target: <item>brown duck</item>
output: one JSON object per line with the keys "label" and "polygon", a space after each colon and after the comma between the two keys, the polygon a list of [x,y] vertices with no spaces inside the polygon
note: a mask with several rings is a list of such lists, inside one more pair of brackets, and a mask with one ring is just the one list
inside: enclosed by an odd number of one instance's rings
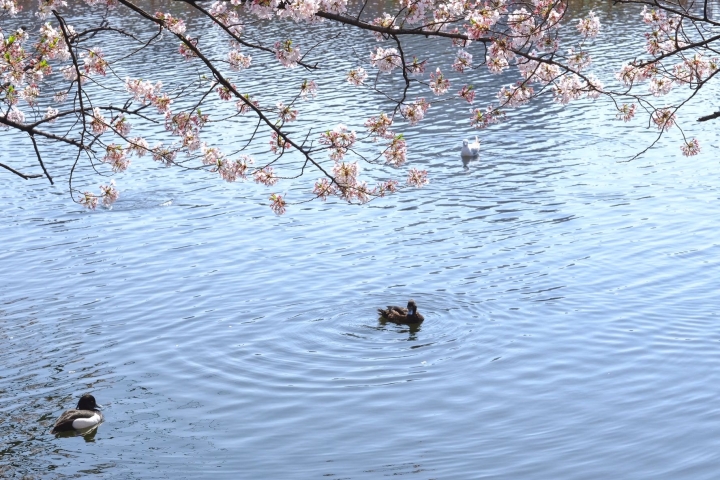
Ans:
{"label": "brown duck", "polygon": [[407,308],[405,308],[398,306],[389,306],[385,309],[378,309],[378,313],[385,319],[396,323],[409,324],[418,324],[424,321],[424,317],[418,312],[416,303],[412,299],[408,301]]}
{"label": "brown duck", "polygon": [[65,411],[57,420],[51,432],[52,434],[68,431],[88,429],[97,425],[102,422],[103,418],[95,399],[91,394],[83,394],[79,401],[76,409]]}

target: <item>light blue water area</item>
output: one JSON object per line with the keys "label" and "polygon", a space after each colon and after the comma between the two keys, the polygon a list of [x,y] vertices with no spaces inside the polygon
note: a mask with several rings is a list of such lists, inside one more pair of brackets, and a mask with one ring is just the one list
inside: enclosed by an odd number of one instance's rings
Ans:
{"label": "light blue water area", "polygon": [[[543,100],[513,112],[506,122],[481,133],[482,157],[464,166],[459,155],[462,138],[473,136],[464,107],[430,108],[428,122],[406,129],[412,165],[430,170],[431,184],[359,206],[317,201],[293,206],[279,218],[267,208],[268,190],[250,183],[226,184],[208,172],[161,168],[146,158],[118,177],[122,195],[112,210],[86,211],[69,201],[61,170],[67,157],[48,158],[60,179],[55,187],[0,174],[0,404],[2,435],[0,470],[6,476],[136,478],[378,478],[599,479],[712,479],[718,472],[720,359],[718,230],[717,125],[687,123],[686,128],[703,143],[701,155],[682,158],[674,131],[641,159],[624,162],[654,139],[640,124],[616,124],[609,104],[583,102],[563,108]],[[89,437],[56,438],[48,433],[55,418],[90,390],[104,407],[105,422]],[[381,101],[362,107],[352,92],[336,89],[321,94],[309,113],[330,123],[351,113],[343,105],[377,111]],[[413,297],[426,320],[418,330],[379,321],[376,308],[405,303]],[[0,161],[27,157],[27,169],[35,168],[26,145],[5,134]],[[718,88],[712,86],[688,108],[687,119],[705,113]],[[309,194],[303,179],[283,184],[291,200]],[[601,69],[614,63],[613,50],[597,45]],[[607,26],[621,39],[629,25],[618,17]],[[92,186],[99,180],[86,168],[77,179]],[[494,79],[482,70],[474,82]]]}

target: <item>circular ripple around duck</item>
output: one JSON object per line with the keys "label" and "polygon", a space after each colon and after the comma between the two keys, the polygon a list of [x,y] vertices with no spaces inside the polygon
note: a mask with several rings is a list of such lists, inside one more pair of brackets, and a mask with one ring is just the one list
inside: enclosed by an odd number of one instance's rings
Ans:
{"label": "circular ripple around duck", "polygon": [[461,297],[450,300],[444,295],[417,295],[421,299],[419,308],[427,320],[417,328],[380,321],[376,309],[390,302],[386,296],[365,297],[361,306],[359,302],[313,310],[312,305],[300,304],[290,306],[269,316],[244,325],[236,325],[235,332],[246,341],[236,345],[229,355],[219,360],[218,369],[239,373],[248,380],[255,378],[268,388],[285,388],[324,389],[386,385],[417,380],[420,375],[431,375],[432,366],[438,366],[450,360],[454,362],[473,359],[483,355],[483,343],[493,343],[482,339],[481,332],[490,321],[490,312]]}

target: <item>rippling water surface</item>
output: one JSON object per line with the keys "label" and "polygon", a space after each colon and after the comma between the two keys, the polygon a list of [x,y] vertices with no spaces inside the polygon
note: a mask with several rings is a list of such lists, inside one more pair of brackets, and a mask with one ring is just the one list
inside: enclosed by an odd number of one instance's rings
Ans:
{"label": "rippling water surface", "polygon": [[[717,123],[685,125],[703,144],[703,154],[689,159],[680,156],[675,132],[639,160],[623,162],[654,138],[641,127],[617,125],[607,104],[582,103],[563,109],[542,101],[514,112],[506,123],[482,133],[483,157],[464,167],[459,157],[460,140],[471,135],[464,107],[432,109],[429,122],[407,130],[413,165],[430,169],[432,184],[359,207],[317,202],[292,207],[286,216],[274,217],[265,204],[267,191],[250,184],[223,184],[208,173],[161,168],[141,160],[118,179],[123,193],[114,209],[87,213],[69,201],[62,177],[56,187],[0,174],[0,413],[0,476],[54,478],[93,476],[108,478],[322,478],[374,479],[401,475],[410,478],[576,479],[621,478],[711,479],[720,471],[720,411],[717,407],[720,355],[718,233]],[[57,439],[48,433],[55,417],[91,390],[104,406],[105,421],[93,436]],[[413,298],[427,320],[417,329],[378,322],[376,308]],[[312,109],[329,124],[363,106],[330,87]],[[627,45],[630,16],[608,10],[606,34]],[[597,44],[598,73],[608,75],[617,66],[612,45]],[[28,154],[13,137],[2,136],[2,161]],[[688,118],[707,112],[717,88],[690,105]],[[284,186],[299,199],[307,187],[300,181]],[[476,81],[498,81],[482,71]],[[98,181],[87,171],[77,181]],[[63,158],[51,158],[59,173]]]}

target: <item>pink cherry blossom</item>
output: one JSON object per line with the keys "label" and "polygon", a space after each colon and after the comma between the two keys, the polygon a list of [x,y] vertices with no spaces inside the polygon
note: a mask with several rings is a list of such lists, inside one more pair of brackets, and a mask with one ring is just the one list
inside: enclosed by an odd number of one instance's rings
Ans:
{"label": "pink cherry blossom", "polygon": [[279,136],[277,132],[273,131],[271,135],[270,146],[271,151],[276,154],[284,152],[286,150],[290,149],[292,145],[287,141],[285,137]]}
{"label": "pink cherry blossom", "polygon": [[129,144],[126,146],[126,150],[129,154],[133,154],[139,157],[143,157],[150,149],[148,144],[146,140],[140,137],[138,137],[131,140]]}
{"label": "pink cherry blossom", "polygon": [[588,38],[595,38],[598,34],[601,26],[600,21],[596,14],[591,10],[588,15],[588,16],[578,21],[577,29],[582,35]]}
{"label": "pink cherry blossom", "polygon": [[150,150],[153,156],[153,160],[159,162],[168,167],[174,164],[177,154],[177,149],[170,147],[166,147],[162,144],[158,144],[157,146],[151,148]]}
{"label": "pink cherry blossom", "polygon": [[424,118],[425,114],[430,106],[430,104],[426,102],[424,98],[420,98],[415,100],[412,104],[406,104],[402,105],[400,110],[403,117],[412,125],[414,125],[421,121]]}
{"label": "pink cherry blossom", "polygon": [[[222,85],[216,88],[216,91],[221,99],[224,101],[228,101],[232,99],[233,97],[233,93],[229,88]],[[235,87],[234,84],[233,87]]]}
{"label": "pink cherry blossom", "polygon": [[82,55],[84,64],[84,74],[89,75],[94,74],[105,75],[109,63],[104,59],[102,51],[100,48],[95,48],[90,50]]}
{"label": "pink cherry blossom", "polygon": [[87,208],[91,210],[96,210],[98,203],[98,197],[97,197],[91,193],[86,191],[82,195],[79,201],[80,204]]}
{"label": "pink cherry blossom", "polygon": [[108,127],[107,121],[97,106],[93,110],[91,125],[92,132],[96,135],[101,135],[107,131]]}
{"label": "pink cherry blossom", "polygon": [[272,186],[276,184],[279,180],[275,174],[273,168],[269,166],[264,167],[264,168],[256,170],[253,174],[254,182],[262,184],[266,186]]}
{"label": "pink cherry blossom", "polygon": [[249,68],[251,64],[252,58],[251,56],[247,56],[241,53],[238,49],[234,48],[228,52],[228,59],[230,66],[232,70],[238,71]]}
{"label": "pink cherry blossom", "polygon": [[436,72],[430,75],[431,80],[429,85],[431,89],[436,95],[440,95],[446,93],[450,86],[450,82],[442,73],[439,67],[436,70]]}
{"label": "pink cherry blossom", "polygon": [[654,111],[651,117],[652,120],[658,128],[663,131],[669,130],[675,123],[676,118],[674,113],[671,109],[667,108],[662,108]]}
{"label": "pink cherry blossom", "polygon": [[337,161],[341,160],[354,144],[357,138],[355,131],[349,131],[346,126],[341,124],[335,127],[332,131],[328,131],[321,133],[319,143],[328,146],[328,149],[330,158]]}
{"label": "pink cherry blossom", "polygon": [[[115,181],[112,179],[108,185],[100,185],[100,188],[103,206],[110,208],[112,204],[116,202],[119,196],[119,192],[115,187]],[[97,203],[97,197],[94,197],[96,201]]]}
{"label": "pink cherry blossom", "polygon": [[393,122],[392,118],[388,117],[386,113],[382,113],[377,117],[372,117],[365,122],[364,124],[371,136],[377,141],[381,138],[393,138],[394,134],[389,129]]}
{"label": "pink cherry blossom", "polygon": [[300,48],[292,46],[292,40],[287,40],[283,42],[276,42],[274,46],[276,58],[279,60],[281,64],[288,68],[293,68],[297,66],[297,63],[300,57]]}
{"label": "pink cherry blossom", "polygon": [[298,115],[298,110],[293,108],[289,106],[284,105],[283,102],[278,102],[276,106],[278,111],[278,115],[280,119],[283,123],[295,121]]}
{"label": "pink cherry blossom", "polygon": [[281,195],[273,193],[270,197],[271,204],[270,206],[274,213],[278,215],[281,215],[285,213],[287,204],[283,197]]}
{"label": "pink cherry blossom", "polygon": [[503,118],[505,113],[489,104],[485,109],[477,108],[473,110],[473,116],[471,120],[471,126],[482,129],[487,127],[492,124],[500,122]]}
{"label": "pink cherry blossom", "polygon": [[505,86],[498,92],[497,96],[502,106],[514,107],[525,104],[530,101],[534,93],[533,88],[523,83],[520,83],[514,86]]}
{"label": "pink cherry blossom", "polygon": [[618,108],[618,112],[616,114],[616,118],[621,119],[626,122],[630,121],[634,117],[636,109],[636,104],[623,104]]}
{"label": "pink cherry blossom", "polygon": [[379,69],[381,72],[388,73],[401,66],[401,61],[397,48],[391,48],[385,49],[378,47],[375,52],[370,55],[371,64]]}
{"label": "pink cherry blossom", "polygon": [[419,188],[425,185],[429,184],[428,173],[426,170],[420,170],[413,168],[411,168],[408,173],[407,182],[408,185],[417,187]]}
{"label": "pink cherry blossom", "polygon": [[127,136],[131,130],[131,126],[127,120],[126,115],[118,115],[111,123],[112,129],[118,134],[122,136]]}
{"label": "pink cherry blossom", "polygon": [[309,96],[310,97],[315,98],[317,95],[317,87],[316,82],[312,80],[308,81],[306,78],[301,86],[300,91],[300,96],[303,100],[307,100]]}
{"label": "pink cherry blossom", "polygon": [[421,60],[414,56],[412,62],[406,64],[406,71],[411,74],[418,75],[424,73],[427,62],[426,60]]}
{"label": "pink cherry blossom", "polygon": [[314,186],[313,193],[320,199],[324,201],[330,196],[335,194],[335,190],[332,184],[329,179],[324,177],[316,181]]}
{"label": "pink cherry blossom", "polygon": [[190,61],[198,57],[198,56],[195,50],[197,49],[198,39],[194,38],[190,38],[185,41],[180,43],[178,48],[178,52],[182,55],[185,61]]}
{"label": "pink cherry blossom", "polygon": [[399,184],[397,180],[387,180],[389,181],[382,182],[378,185],[377,190],[377,196],[382,197],[389,194],[395,193],[398,189]]}
{"label": "pink cherry blossom", "polygon": [[475,95],[475,91],[473,86],[471,85],[466,85],[462,87],[462,88],[458,93],[459,96],[465,99],[468,103],[472,103],[474,101]]}
{"label": "pink cherry blossom", "polygon": [[692,138],[691,140],[685,141],[681,148],[684,156],[692,156],[697,155],[700,151],[700,146],[698,141],[696,138]]}
{"label": "pink cherry blossom", "polygon": [[[386,12],[382,18],[378,17],[373,20],[372,24],[376,26],[388,29],[399,28],[394,25],[395,18],[387,13]],[[385,34],[378,32],[372,32],[377,41],[381,41],[385,40]]]}
{"label": "pink cherry blossom", "polygon": [[49,123],[55,123],[59,110],[55,109],[51,107],[48,107],[46,112],[43,118],[49,121]]}
{"label": "pink cherry blossom", "polygon": [[167,13],[160,12],[156,12],[155,17],[161,20],[163,20],[166,27],[169,30],[173,33],[179,35],[183,35],[186,30],[185,22],[181,19],[173,17],[171,14]]}
{"label": "pink cherry blossom", "polygon": [[399,167],[405,163],[407,154],[406,142],[402,134],[400,134],[395,136],[390,144],[383,154],[386,159],[386,163]]}
{"label": "pink cherry blossom", "polygon": [[106,147],[106,154],[102,161],[111,165],[113,172],[121,172],[126,170],[130,164],[130,160],[127,158],[125,150],[121,145],[111,144]]}
{"label": "pink cherry blossom", "polygon": [[358,67],[358,68],[350,70],[347,75],[347,81],[352,84],[358,86],[362,85],[368,76],[366,72],[362,67]]}
{"label": "pink cherry blossom", "polygon": [[472,67],[472,55],[464,50],[460,49],[457,53],[456,58],[452,66],[454,70],[462,73],[467,69]]}

